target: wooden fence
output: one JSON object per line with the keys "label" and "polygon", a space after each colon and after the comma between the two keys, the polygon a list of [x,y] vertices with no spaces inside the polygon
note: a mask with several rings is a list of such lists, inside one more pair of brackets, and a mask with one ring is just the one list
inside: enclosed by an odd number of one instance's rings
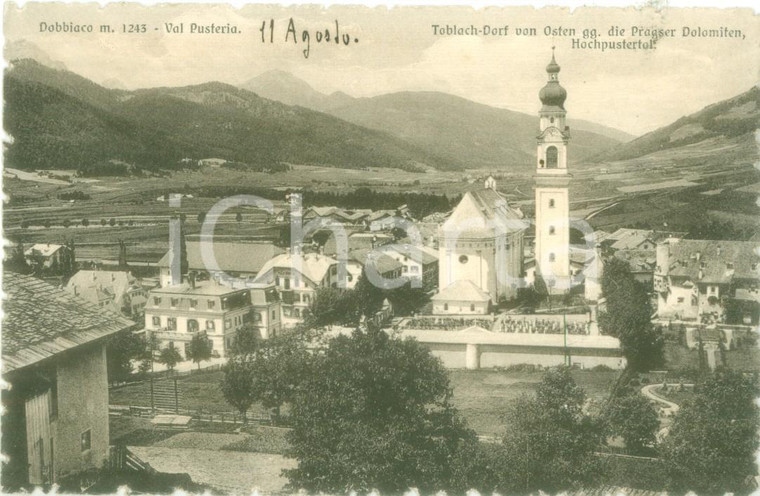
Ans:
{"label": "wooden fence", "polygon": [[[171,413],[189,416],[195,421],[209,423],[234,424],[232,425],[242,424],[242,418],[239,412],[230,411],[226,412],[205,412],[201,410],[192,410],[179,408],[175,410],[174,408],[164,409],[130,405],[109,405],[109,416],[129,416],[147,418],[153,418],[155,415],[163,413]],[[258,423],[264,425],[272,425],[272,416],[268,414],[248,413],[247,418],[248,422]]]}

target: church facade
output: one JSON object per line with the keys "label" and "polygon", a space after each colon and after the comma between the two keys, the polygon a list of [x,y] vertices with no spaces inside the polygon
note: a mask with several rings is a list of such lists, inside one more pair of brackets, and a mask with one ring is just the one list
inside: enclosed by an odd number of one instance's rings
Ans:
{"label": "church facade", "polygon": [[[505,196],[497,191],[495,180],[490,176],[480,188],[466,193],[451,215],[439,228],[439,294],[448,294],[453,284],[469,281],[489,296],[492,304],[515,298],[519,288],[525,287],[524,260],[524,240],[528,225],[519,209],[510,207]],[[570,137],[564,105],[568,92],[559,84],[558,75],[560,68],[552,54],[552,60],[547,67],[548,81],[539,94],[542,105],[539,115],[535,180],[535,265],[548,290],[554,294],[566,292],[570,287],[569,185],[571,177],[568,170],[567,150]]]}
{"label": "church facade", "polygon": [[466,193],[449,218],[439,229],[439,289],[444,291],[456,282],[467,280],[489,295],[493,304],[513,298],[517,295],[517,289],[522,285],[524,236],[527,226],[520,211],[509,206],[505,197],[496,190],[496,181],[490,176],[485,182],[483,188]]}

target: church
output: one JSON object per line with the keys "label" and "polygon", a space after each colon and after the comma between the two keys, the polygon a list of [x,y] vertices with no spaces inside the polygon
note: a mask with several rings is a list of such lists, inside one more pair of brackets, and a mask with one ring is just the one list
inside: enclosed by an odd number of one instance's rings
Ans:
{"label": "church", "polygon": [[[529,223],[518,208],[510,206],[505,196],[497,191],[496,181],[490,176],[480,188],[466,193],[451,215],[439,228],[439,293],[434,313],[457,313],[462,304],[448,305],[443,296],[457,293],[450,288],[460,287],[464,281],[490,297],[491,304],[515,298],[519,288],[525,287],[524,245]],[[542,105],[539,116],[535,181],[535,273],[541,277],[552,294],[562,294],[570,288],[569,217],[569,183],[571,178],[567,165],[567,150],[570,137],[564,105],[568,92],[559,84],[558,74],[560,69],[553,54],[547,69],[548,81],[538,94]]]}

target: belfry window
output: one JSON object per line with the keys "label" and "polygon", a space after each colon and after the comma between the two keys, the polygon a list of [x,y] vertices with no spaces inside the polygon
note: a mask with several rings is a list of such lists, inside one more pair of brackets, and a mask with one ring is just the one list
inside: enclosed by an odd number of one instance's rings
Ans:
{"label": "belfry window", "polygon": [[555,260],[555,255],[554,253],[550,253],[549,256],[549,260],[550,262],[554,262]]}
{"label": "belfry window", "polygon": [[547,168],[557,168],[558,164],[558,149],[554,146],[549,146],[546,151],[546,158]]}
{"label": "belfry window", "polygon": [[554,199],[550,199],[548,204],[549,208],[554,208],[555,206],[555,201]]}
{"label": "belfry window", "polygon": [[555,232],[555,228],[554,226],[550,226],[549,229],[549,233],[550,235],[554,235],[556,231]]}

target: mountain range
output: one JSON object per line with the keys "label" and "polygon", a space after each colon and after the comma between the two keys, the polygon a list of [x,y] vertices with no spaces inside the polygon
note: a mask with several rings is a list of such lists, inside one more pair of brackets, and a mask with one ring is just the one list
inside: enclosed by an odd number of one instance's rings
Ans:
{"label": "mountain range", "polygon": [[[527,173],[534,167],[536,116],[488,106],[439,92],[401,92],[360,99],[338,92],[326,96],[289,73],[272,70],[237,86],[216,82],[184,87],[134,90],[106,88],[61,67],[54,68],[32,59],[14,60],[5,73],[5,128],[12,138],[5,151],[6,165],[24,169],[95,169],[116,161],[147,169],[168,169],[181,166],[184,159],[221,158],[264,170],[276,163],[324,165],[343,168],[394,167],[410,170],[462,170],[472,168],[509,168]],[[639,138],[595,123],[573,120],[571,161],[590,163],[630,159],[723,136],[741,140],[750,139],[760,120],[759,90],[755,88],[741,95],[711,106]],[[21,47],[20,53],[35,56],[33,48]]]}

